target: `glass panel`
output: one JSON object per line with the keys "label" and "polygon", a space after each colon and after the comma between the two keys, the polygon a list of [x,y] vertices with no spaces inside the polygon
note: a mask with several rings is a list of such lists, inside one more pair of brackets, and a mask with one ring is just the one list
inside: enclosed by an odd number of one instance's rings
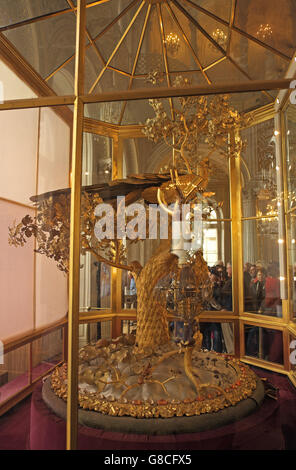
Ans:
{"label": "glass panel", "polygon": [[[138,15],[135,20],[132,27],[126,35],[123,41],[122,41],[110,63],[110,66],[130,74],[134,74],[136,66],[138,59],[138,51],[139,43],[142,44],[141,39],[141,33],[145,25],[146,10],[147,9],[143,8]],[[121,31],[125,33],[123,28],[121,25]]]}
{"label": "glass panel", "polygon": [[231,222],[203,222],[203,255],[209,267],[209,273],[213,287],[213,295],[214,303],[207,306],[207,310],[221,310],[232,311],[233,306],[232,297],[232,287],[231,234]]}
{"label": "glass panel", "polygon": [[213,322],[209,323],[205,322],[200,322],[200,330],[203,335],[203,339],[202,348],[210,351],[212,350],[221,353],[234,354],[234,336],[233,324],[225,322],[226,323]]}
{"label": "glass panel", "polygon": [[130,271],[124,271],[122,275],[123,276],[122,281],[123,286],[122,301],[122,305],[124,309],[136,309],[137,307],[137,291],[134,277]]}
{"label": "glass panel", "polygon": [[292,56],[294,52],[292,44],[295,44],[295,30],[292,18],[296,15],[295,5],[292,3],[281,3],[281,15],[276,14],[278,4],[276,0],[257,0],[256,5],[250,8],[250,5],[243,0],[238,0],[237,4],[235,22],[235,26],[250,34],[255,38],[288,55]]}
{"label": "glass panel", "polygon": [[[168,165],[172,158],[172,149],[162,142],[155,143],[145,138],[130,139],[124,139],[123,146],[123,171],[124,177],[134,174],[139,174],[164,173],[168,171]],[[151,116],[152,118],[153,111],[151,107]],[[140,102],[139,105],[140,107],[143,102]]]}
{"label": "glass panel", "polygon": [[[221,353],[234,354],[234,336],[233,324],[227,322],[223,323],[217,322],[209,322],[202,320],[204,321],[200,321],[200,330],[203,336],[202,349],[210,351],[216,351],[217,353]],[[177,339],[178,337],[182,337],[184,325],[184,323],[180,321],[174,321],[170,323],[170,328],[172,339]]]}
{"label": "glass panel", "polygon": [[241,112],[248,112],[274,102],[276,98],[278,91],[269,90],[268,92],[252,92],[236,94],[231,94],[231,103],[234,108]]}
{"label": "glass panel", "polygon": [[32,381],[36,380],[39,377],[55,366],[57,364],[63,360],[63,329],[59,329],[36,340],[32,342]]}
{"label": "glass panel", "polygon": [[[136,67],[135,72],[138,75],[149,74],[150,72],[157,71],[161,73],[165,73],[165,67],[163,51],[163,44],[159,22],[159,19],[156,6],[151,9],[149,18],[144,34],[142,45]],[[137,46],[136,43],[134,46],[135,50]]]}
{"label": "glass panel", "polygon": [[122,323],[122,333],[125,334],[135,334],[137,325],[137,322],[133,320],[123,320]]}
{"label": "glass panel", "polygon": [[[86,93],[88,92],[97,78],[101,72],[105,63],[98,48],[92,47],[87,47],[85,53],[85,75],[84,88]],[[90,107],[95,109],[95,105],[86,105],[86,110]],[[90,111],[90,117],[94,117],[91,113]]]}
{"label": "glass panel", "polygon": [[246,76],[253,80],[266,80],[277,79],[283,77],[288,68],[289,61],[275,54],[269,50],[234,31],[232,31],[230,46],[230,57],[241,69]]}
{"label": "glass panel", "polygon": [[[52,73],[68,59],[75,60],[76,17],[74,13],[71,12],[66,14],[56,16],[43,21],[38,22],[19,27],[15,29],[9,30],[4,33],[8,40],[15,46],[18,51],[41,76],[42,78],[47,79]],[[60,80],[64,82],[64,86],[60,83],[61,94],[64,94],[63,89],[67,93],[69,90],[69,79],[71,83],[72,78],[65,74],[60,76]]]}
{"label": "glass panel", "polygon": [[244,273],[244,288],[245,310],[251,312],[280,317],[282,316],[282,304],[280,296],[280,288],[281,276],[279,266],[279,252],[278,229],[278,224],[276,219],[270,221],[265,218],[260,220],[247,220],[243,221],[243,251]]}
{"label": "glass panel", "polygon": [[[233,82],[245,81],[246,79],[245,75],[229,61],[229,58],[218,63],[209,69],[207,73],[209,77],[213,83],[224,82],[228,80],[235,81]],[[242,94],[242,100],[245,101],[245,94]],[[246,106],[245,109],[249,109]]]}
{"label": "glass panel", "polygon": [[[8,323],[6,315],[0,315],[1,339],[25,333],[37,328],[44,327],[65,317],[68,309],[68,293],[67,278],[69,238],[68,224],[69,204],[67,200],[69,181],[70,127],[61,108],[22,109],[21,110],[1,111],[0,117],[3,134],[1,141],[2,170],[0,179],[1,193],[1,256],[2,260],[0,273],[1,283],[1,312],[10,312],[12,318]],[[16,292],[16,285],[18,294],[11,296],[11,292]],[[64,195],[57,191],[64,191]]]}
{"label": "glass panel", "polygon": [[[230,222],[208,222],[203,224],[204,228],[203,233],[203,255],[209,267],[209,272],[213,285],[213,303],[207,306],[207,310],[217,310],[232,311],[232,279],[231,256],[231,226]],[[146,240],[137,244],[132,243],[128,243],[127,248],[128,264],[136,260],[143,266],[147,263],[160,244],[160,240]],[[123,272],[122,283],[122,306],[126,309],[133,309],[137,307],[137,292],[134,279],[131,272]]]}
{"label": "glass panel", "polygon": [[[155,114],[149,100],[140,99],[135,101],[123,101],[104,103],[87,104],[85,107],[86,116],[92,118],[112,124],[120,124],[124,126],[135,125],[143,125],[147,119],[155,118]],[[275,101],[275,97],[273,92],[251,92],[249,93],[230,94],[229,99],[230,106],[239,112],[246,112]],[[100,80],[101,91],[110,91],[128,89],[130,82],[129,78],[123,75],[107,69]],[[135,90],[143,88],[152,88],[159,86],[165,87],[167,84],[165,75],[159,75],[155,85],[149,81],[146,76],[136,76],[131,82],[131,90]],[[188,79],[192,85],[202,85],[204,80],[201,72],[181,72],[182,77]],[[170,99],[160,99],[166,112],[171,115],[172,104],[175,109],[181,109],[176,98]],[[173,71],[170,75],[171,84],[174,85],[175,81],[181,74]],[[247,136],[246,131],[243,131],[243,137],[246,142],[248,148],[249,142]],[[213,79],[215,83],[215,68],[209,70]],[[199,148],[203,153],[207,148],[200,146]],[[230,68],[226,65],[226,69],[233,75]],[[133,129],[136,133],[141,132],[141,129]],[[224,160],[217,154],[215,159]],[[218,69],[222,68],[223,63],[221,63]],[[249,172],[246,177],[250,177]],[[266,161],[268,164],[268,155]],[[224,72],[220,75],[223,77]],[[268,175],[265,175],[266,180]],[[93,76],[95,80],[94,72]]]}
{"label": "glass panel", "polygon": [[82,181],[82,186],[90,186],[109,182],[112,177],[112,138],[104,136],[88,133],[84,133],[83,158]]}
{"label": "glass panel", "polygon": [[[85,105],[85,116],[91,118],[108,123],[113,124],[118,124],[121,118],[123,102],[115,102],[111,103],[98,104],[100,103]],[[110,91],[110,86],[113,90],[116,89],[120,89],[125,88],[127,83],[123,83],[123,87],[121,87],[121,82],[126,82],[128,79],[119,74],[107,70],[103,76],[102,80],[104,80],[106,74],[106,80],[107,90],[104,89],[103,91]],[[107,75],[111,75],[112,76],[108,79]],[[115,81],[112,81],[114,77]]]}
{"label": "glass panel", "polygon": [[[0,196],[10,200],[31,205],[30,197],[36,193],[36,172],[38,145],[38,133],[39,109],[25,109],[23,110],[0,111],[0,120],[2,135],[0,146],[1,154]],[[12,137],[17,135],[17,139]],[[18,184],[21,180],[22,184]]]}
{"label": "glass panel", "polygon": [[290,291],[291,319],[296,321],[296,222],[296,214],[295,210],[296,206],[296,117],[295,106],[289,106],[286,112],[286,142],[287,140],[286,149],[286,164],[288,197],[287,204],[287,208],[289,212],[287,215],[288,241],[288,276]]}
{"label": "glass panel", "polygon": [[9,0],[0,4],[0,27],[6,26],[43,15],[51,14],[50,13],[70,8],[66,0],[52,0],[49,2],[46,0]]}
{"label": "glass panel", "polygon": [[[104,194],[108,198],[110,192],[106,183],[111,182],[112,172],[112,139],[108,137],[84,132],[83,155],[82,182],[84,197],[89,197],[92,205],[94,198],[93,194],[101,194],[101,188],[105,188]],[[96,248],[92,253],[89,246],[81,258],[80,285],[80,307],[81,311],[85,311],[95,309],[105,309],[111,307],[111,269],[109,265],[104,264],[100,258],[100,251]],[[85,200],[83,207],[84,214],[89,210],[86,222],[90,220],[95,211],[96,203],[90,210],[87,205]],[[92,249],[95,245],[96,239],[93,232],[87,236],[92,237]]]}
{"label": "glass panel", "polygon": [[290,106],[287,111],[286,116],[287,142],[287,162],[286,166],[287,170],[288,196],[288,209],[290,210],[296,206],[296,113],[295,106]]}
{"label": "glass panel", "polygon": [[[1,261],[0,268],[0,284],[1,288],[0,303],[0,339],[2,340],[32,330],[34,326],[34,320],[33,316],[34,304],[34,242],[32,237],[24,247],[17,249],[9,244],[8,236],[10,227],[14,225],[15,221],[19,222],[28,215],[33,218],[35,214],[34,210],[28,207],[24,207],[13,201],[7,201],[0,198],[0,218],[1,222],[0,231]],[[27,192],[27,188],[23,187],[21,189]],[[3,134],[2,144],[5,138]],[[15,181],[10,179],[10,182]]]}
{"label": "glass panel", "polygon": [[[224,51],[226,51],[228,42],[229,28],[225,25],[202,12],[195,11],[193,15],[194,9],[189,7],[188,9],[191,13],[197,20],[200,25]],[[231,1],[224,3],[223,9],[227,16],[229,16],[228,6],[230,6]],[[221,17],[221,15],[217,14],[218,10],[222,11],[222,5],[219,5],[219,2],[215,2],[216,4],[216,10],[214,14]],[[207,5],[211,2],[207,2],[205,7],[207,10],[211,10]],[[212,47],[215,51],[216,48],[214,44],[213,43]]]}
{"label": "glass panel", "polygon": [[[86,4],[98,3],[96,1],[96,0],[86,0]],[[77,0],[72,0],[74,5],[77,6]],[[92,6],[91,8],[93,8]]]}
{"label": "glass panel", "polygon": [[[183,24],[179,21],[182,19],[182,15],[174,12],[172,8],[164,6],[162,9],[163,31],[163,35],[165,40],[165,52],[169,71],[198,70],[200,69],[200,63],[193,46],[195,36],[185,23],[185,18]],[[205,78],[203,78],[203,83],[205,83]]]}
{"label": "glass panel", "polygon": [[[222,5],[219,0],[202,0],[198,2],[192,2],[190,3],[195,3],[202,7],[207,11],[210,13],[214,14],[219,17],[225,21],[229,21],[230,17],[231,9],[231,0],[224,0]],[[196,11],[196,9],[192,7],[193,8],[187,6],[188,12],[189,10],[193,16]],[[185,2],[181,2],[184,3],[185,6]]]}
{"label": "glass panel", "polygon": [[[182,13],[180,11],[175,5],[172,5],[172,9],[180,24],[183,30],[190,42],[193,49],[195,55],[198,59],[202,67],[206,67],[208,66],[217,60],[221,59],[224,55],[224,52],[221,51],[213,46],[212,42],[196,27],[195,23]],[[194,16],[199,20],[202,15],[195,10]],[[185,10],[191,10],[187,5]],[[193,60],[191,57],[191,61]]]}
{"label": "glass panel", "polygon": [[290,289],[291,307],[291,319],[296,321],[296,212],[292,212],[291,214],[287,215],[288,239],[288,260],[289,264],[288,269],[288,277]]}
{"label": "glass panel", "polygon": [[112,321],[97,321],[99,322],[84,323],[79,325],[79,348],[82,348],[90,344],[95,344],[98,340],[103,339],[111,340],[112,334]]}
{"label": "glass panel", "polygon": [[[139,6],[140,5],[132,5],[132,0],[122,0],[119,2],[115,0],[110,0],[87,9],[87,28],[92,37],[96,39],[99,34],[102,39],[102,43],[106,54],[106,58],[108,58],[108,53],[110,54],[114,47],[120,39],[122,34],[128,25]],[[116,17],[119,17],[115,23],[115,24],[110,25]],[[131,4],[131,8],[127,8],[130,6]]]}
{"label": "glass panel", "polygon": [[4,354],[4,363],[0,365],[0,403],[5,401],[28,385],[29,381],[28,371],[29,369],[29,345],[25,345],[13,351]]}
{"label": "glass panel", "polygon": [[242,138],[245,142],[246,146],[242,156],[242,199],[243,217],[250,217],[273,216],[277,215],[277,169],[275,151],[274,120],[269,120],[242,131]]}
{"label": "glass panel", "polygon": [[[122,125],[137,124],[144,124],[146,120],[155,116],[154,112],[152,108],[149,104],[149,100],[139,100],[136,105],[134,101],[127,101],[122,121]],[[166,109],[170,106],[168,100],[162,100]]]}
{"label": "glass panel", "polygon": [[81,255],[80,287],[80,310],[85,311],[105,309],[111,308],[111,267],[102,262],[98,261],[98,258],[91,253],[86,253],[85,255]]}
{"label": "glass panel", "polygon": [[22,80],[0,59],[0,103],[1,103],[7,100],[21,99],[34,98],[37,96],[27,84]]}
{"label": "glass panel", "polygon": [[97,302],[97,307],[102,308],[111,308],[111,267],[104,263],[96,262],[95,266],[97,270],[96,276],[98,297]]}
{"label": "glass panel", "polygon": [[283,339],[281,331],[258,327],[251,325],[244,325],[245,343],[245,355],[253,357],[274,363],[283,364]]}
{"label": "glass panel", "polygon": [[290,337],[289,346],[290,346],[289,353],[290,354],[289,357],[291,368],[293,374],[296,378],[296,337],[291,335]]}

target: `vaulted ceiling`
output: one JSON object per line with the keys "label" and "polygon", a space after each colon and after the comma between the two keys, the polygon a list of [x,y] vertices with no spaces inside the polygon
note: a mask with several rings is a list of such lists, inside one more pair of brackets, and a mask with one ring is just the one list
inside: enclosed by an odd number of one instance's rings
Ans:
{"label": "vaulted ceiling", "polygon": [[[182,75],[196,85],[283,78],[287,71],[296,49],[296,0],[184,0],[99,0],[87,2],[85,92],[90,94],[104,91],[132,89],[155,86],[173,86],[177,75]],[[5,36],[57,94],[73,94],[73,85],[75,54],[75,40],[76,0],[9,0],[0,3],[0,34]],[[133,124],[142,122],[153,113],[147,101],[137,103],[129,102],[113,103],[109,105],[89,105],[87,110],[88,116],[116,124]],[[258,92],[235,95],[231,98],[235,106],[241,110],[249,110],[273,102],[276,92]],[[168,105],[174,106],[173,100]]]}

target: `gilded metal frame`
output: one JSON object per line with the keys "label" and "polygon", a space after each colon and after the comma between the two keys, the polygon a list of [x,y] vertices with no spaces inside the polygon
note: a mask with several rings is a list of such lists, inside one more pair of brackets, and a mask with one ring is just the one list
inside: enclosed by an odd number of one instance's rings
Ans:
{"label": "gilded metal frame", "polygon": [[[287,101],[290,78],[267,81],[254,81],[245,73],[247,81],[242,83],[196,86],[184,88],[132,89],[132,81],[136,77],[135,72],[141,45],[138,47],[130,79],[129,89],[125,91],[96,94],[85,94],[83,87],[85,48],[95,45],[97,38],[91,38],[85,26],[86,9],[109,0],[101,0],[87,5],[85,0],[78,0],[78,6],[74,7],[73,2],[68,0],[69,8],[62,13],[75,12],[77,19],[77,38],[75,54],[68,61],[76,58],[75,77],[75,91],[73,95],[57,96],[50,88],[45,81],[36,73],[2,34],[5,28],[0,29],[0,55],[14,71],[34,88],[39,97],[30,99],[11,100],[0,104],[0,110],[48,107],[56,106],[68,122],[73,121],[71,219],[71,244],[69,290],[69,322],[68,345],[69,395],[67,417],[67,449],[75,449],[77,445],[77,412],[78,328],[79,322],[93,322],[111,318],[116,333],[122,319],[135,318],[135,311],[123,311],[121,305],[121,278],[117,269],[112,270],[112,300],[111,309],[99,312],[79,313],[79,255],[80,248],[79,225],[82,151],[82,132],[88,132],[110,136],[113,140],[113,178],[120,177],[122,173],[122,139],[127,138],[143,137],[140,126],[122,126],[103,123],[84,117],[84,105],[91,103],[138,100],[152,98],[171,98],[179,96],[209,95],[223,93],[239,93],[251,91],[286,90],[279,94],[282,108],[279,110],[282,131],[284,127],[283,119],[284,105]],[[235,355],[249,364],[287,374],[296,386],[295,374],[291,370],[288,358],[289,348],[289,335],[296,337],[296,324],[288,317],[290,292],[285,303],[283,319],[277,319],[244,312],[243,301],[242,262],[242,222],[241,201],[237,196],[240,192],[240,166],[242,161],[240,157],[236,162],[230,164],[233,269],[235,277],[235,289],[239,293],[234,298],[234,311],[220,313],[206,312],[201,316],[202,321],[216,320],[234,323],[235,339]],[[245,356],[244,341],[244,325],[267,327],[283,331],[284,349],[284,362],[283,366]],[[236,0],[233,0],[230,21],[226,22],[207,11],[203,12],[228,28],[233,31],[262,46],[288,61],[293,59],[284,55],[245,32],[238,29],[234,24]],[[275,102],[251,113],[254,119],[252,125],[273,118],[275,114]],[[229,56],[229,41],[227,51],[221,50],[223,56],[219,61],[229,59],[237,68],[239,67]],[[101,36],[126,13],[127,9],[119,15],[101,32]],[[35,22],[50,18],[49,14],[26,21]],[[200,68],[207,82],[206,71],[217,63],[211,66]],[[212,38],[208,38],[216,49],[222,49]],[[203,9],[190,1],[185,1],[202,12]],[[70,112],[64,105],[74,105],[74,113]],[[286,176],[283,172],[285,196],[287,192]],[[111,69],[110,60],[104,63],[103,67]],[[181,6],[177,0],[173,0],[174,5],[180,10]],[[285,155],[283,135],[281,131],[283,155]],[[142,43],[146,25],[140,34]],[[165,1],[165,6],[170,13],[170,5]],[[8,28],[21,26],[20,22]],[[97,55],[101,58],[100,50],[96,49]],[[84,47],[86,37],[90,42]],[[167,83],[169,86],[169,74],[167,70]],[[148,12],[144,21],[148,22]],[[161,12],[161,7],[159,3],[157,7]],[[182,34],[185,43],[187,38]],[[66,64],[60,66],[59,70]]]}

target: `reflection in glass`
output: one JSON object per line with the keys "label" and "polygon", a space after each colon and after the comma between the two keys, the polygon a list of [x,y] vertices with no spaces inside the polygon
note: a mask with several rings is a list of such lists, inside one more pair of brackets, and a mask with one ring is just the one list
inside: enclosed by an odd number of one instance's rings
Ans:
{"label": "reflection in glass", "polygon": [[102,321],[98,322],[94,322],[81,324],[79,326],[79,348],[83,348],[89,344],[95,344],[98,340],[102,339],[107,340],[111,340],[112,334],[112,321]]}
{"label": "reflection in glass", "polygon": [[274,363],[283,364],[283,339],[281,331],[258,327],[251,325],[245,325],[244,329],[245,337],[245,355],[253,357]]}
{"label": "reflection in glass", "polygon": [[28,385],[29,381],[29,377],[28,373],[29,367],[29,344],[26,345],[5,354],[3,364],[0,364],[0,403],[6,400]]}
{"label": "reflection in glass", "polygon": [[0,7],[0,27],[7,26],[44,15],[49,15],[54,12],[67,9],[70,11],[67,14],[71,11],[68,4],[65,0],[40,1],[17,0],[15,1],[1,2]]}
{"label": "reflection in glass", "polygon": [[[233,327],[233,323],[205,322],[200,322],[200,330],[203,336],[202,348],[207,350],[216,352],[221,353],[233,354],[234,350]],[[184,322],[180,321],[174,321],[170,323],[170,330],[172,339],[182,337],[183,333],[184,326]]]}
{"label": "reflection in glass", "polygon": [[247,143],[242,155],[242,203],[243,217],[257,217],[268,216],[272,217],[277,215],[277,170],[275,150],[274,121],[269,120],[242,131],[242,138]]}
{"label": "reflection in glass", "polygon": [[282,302],[280,296],[280,284],[279,251],[278,224],[277,220],[262,219],[260,220],[247,220],[243,221],[243,250],[244,272],[244,293],[245,311],[280,317],[282,316]]}
{"label": "reflection in glass", "polygon": [[80,311],[86,311],[102,309],[109,309],[111,306],[111,267],[99,261],[91,253],[87,253],[83,256],[81,256],[80,287]]}
{"label": "reflection in glass", "polygon": [[100,262],[94,262],[94,265],[97,270],[96,275],[97,300],[97,308],[109,308],[111,305],[111,270],[110,266]]}
{"label": "reflection in glass", "polygon": [[60,330],[54,331],[32,342],[32,380],[34,380],[47,371],[63,360],[63,333],[62,329],[58,329]]}
{"label": "reflection in glass", "polygon": [[288,276],[290,289],[291,309],[292,318],[295,322],[296,316],[296,222],[296,214],[295,210],[296,204],[296,115],[295,106],[290,106],[286,113],[286,131],[287,145],[286,168],[288,196],[287,206],[289,213],[287,216],[288,238]]}
{"label": "reflection in glass", "polygon": [[286,115],[287,145],[287,161],[286,166],[287,174],[288,196],[288,211],[296,206],[296,115],[295,106],[290,106],[287,111]]}
{"label": "reflection in glass", "polygon": [[124,320],[121,322],[122,326],[122,334],[135,334],[136,330],[137,322],[133,320]]}
{"label": "reflection in glass", "polygon": [[[206,306],[206,310],[217,310],[232,311],[232,274],[231,253],[231,231],[230,222],[223,222],[211,221],[204,223],[203,238],[203,255],[209,266],[209,275],[212,283],[214,294],[214,304]],[[139,244],[129,243],[127,245],[128,265],[131,261],[138,260],[143,267],[158,247],[160,240],[145,240]],[[137,308],[137,295],[134,278],[130,272],[122,271],[122,307],[125,309],[133,309]]]}
{"label": "reflection in glass", "polygon": [[124,287],[123,294],[123,303],[124,309],[136,309],[137,307],[137,292],[135,280],[132,273],[129,271],[123,273],[123,278],[124,282],[123,287]]}
{"label": "reflection in glass", "polygon": [[290,337],[289,344],[289,357],[291,368],[292,371],[296,378],[296,337],[295,337],[291,335]]}
{"label": "reflection in glass", "polygon": [[[80,286],[80,309],[85,311],[93,309],[105,309],[111,307],[111,270],[110,266],[98,261],[97,257],[90,253],[87,253],[81,257]],[[106,136],[102,136],[90,133],[84,133],[83,152],[82,185],[84,187],[103,184],[109,182],[112,177],[112,139]]]}
{"label": "reflection in glass", "polygon": [[88,133],[84,133],[83,154],[82,186],[86,186],[105,183],[111,180],[112,176],[112,139],[106,136]]}
{"label": "reflection in glass", "polygon": [[[38,73],[44,80],[48,77],[70,58],[74,61],[75,55],[76,21],[76,16],[72,11],[66,14],[55,16],[48,19],[9,30],[4,33],[8,40],[15,46],[17,50],[29,63]],[[72,83],[72,77],[65,72],[65,74],[60,75],[60,81],[59,86],[62,94],[67,87],[70,81]]]}
{"label": "reflection in glass", "polygon": [[291,314],[292,320],[296,321],[296,213],[292,211],[287,217],[288,225],[287,223],[288,229],[288,260],[289,264],[288,271],[288,278],[290,287],[291,307]]}

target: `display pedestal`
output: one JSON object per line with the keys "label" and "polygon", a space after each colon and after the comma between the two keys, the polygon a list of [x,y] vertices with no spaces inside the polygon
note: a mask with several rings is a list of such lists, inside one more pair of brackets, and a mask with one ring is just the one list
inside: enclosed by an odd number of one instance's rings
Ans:
{"label": "display pedestal", "polygon": [[[281,430],[279,407],[278,401],[267,398],[261,407],[251,415],[237,422],[214,430],[197,433],[156,436],[140,435],[106,431],[78,425],[78,450],[103,450],[107,451],[128,450],[157,450],[161,451],[176,450],[284,450],[284,440]],[[42,384],[38,384],[32,396],[31,413],[31,424],[29,446],[31,450],[64,450],[66,446],[66,423],[49,409],[42,398]]]}

